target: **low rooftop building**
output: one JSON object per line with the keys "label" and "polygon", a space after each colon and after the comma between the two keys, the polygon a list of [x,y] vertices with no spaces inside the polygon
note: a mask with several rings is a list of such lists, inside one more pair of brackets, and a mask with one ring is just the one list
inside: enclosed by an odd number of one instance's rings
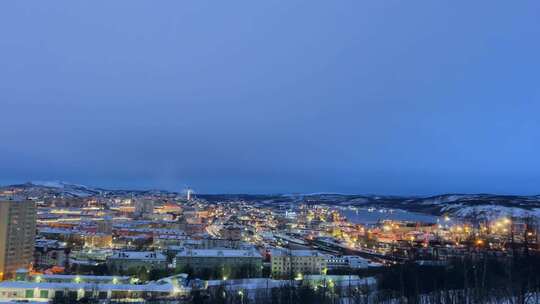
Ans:
{"label": "low rooftop building", "polygon": [[96,277],[92,278],[92,282],[46,282],[24,281],[6,281],[0,283],[0,298],[19,301],[44,301],[52,299],[56,297],[66,297],[71,301],[75,301],[85,298],[91,298],[103,300],[112,299],[125,299],[138,300],[150,298],[178,298],[187,296],[190,292],[190,288],[186,286],[186,276],[180,275],[145,284],[107,283],[102,283],[109,280],[109,277],[101,279]]}
{"label": "low rooftop building", "polygon": [[149,270],[152,269],[165,269],[167,266],[167,259],[165,255],[159,252],[151,251],[121,251],[115,253],[111,256],[107,258],[107,264],[112,273],[120,273],[131,270],[143,268],[143,267]]}
{"label": "low rooftop building", "polygon": [[210,270],[220,272],[219,274],[215,273],[214,277],[220,276],[227,277],[235,276],[239,272],[246,272],[241,275],[248,277],[260,276],[262,265],[262,256],[259,252],[253,249],[187,249],[179,251],[176,256],[175,263],[177,269],[191,268],[197,273]]}

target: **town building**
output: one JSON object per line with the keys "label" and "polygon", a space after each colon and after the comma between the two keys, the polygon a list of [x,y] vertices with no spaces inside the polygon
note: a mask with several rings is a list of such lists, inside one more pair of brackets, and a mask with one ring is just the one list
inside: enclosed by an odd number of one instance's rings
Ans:
{"label": "town building", "polygon": [[227,240],[238,241],[242,240],[242,237],[244,229],[242,226],[238,225],[228,225],[223,228],[220,232],[221,232],[221,238]]}
{"label": "town building", "polygon": [[118,273],[145,268],[148,270],[155,269],[167,269],[167,259],[165,255],[159,252],[151,251],[140,252],[138,251],[121,251],[115,253],[111,256],[107,258],[107,263],[108,267],[112,273]]}
{"label": "town building", "polygon": [[186,249],[178,252],[176,256],[175,263],[176,268],[180,270],[185,269],[188,267],[198,273],[205,270],[220,271],[222,275],[226,277],[241,270],[246,271],[245,275],[252,277],[259,276],[261,272],[262,264],[262,255],[252,247],[251,249]]}
{"label": "town building", "polygon": [[323,273],[327,266],[326,264],[327,256],[315,250],[273,250],[271,254],[271,265],[272,275],[277,277],[290,276],[298,277],[307,274],[319,274]]}
{"label": "town building", "polygon": [[106,216],[101,220],[97,220],[96,223],[96,232],[99,233],[104,234],[111,235],[113,231],[113,221],[111,217],[110,216]]}
{"label": "town building", "polygon": [[144,302],[145,299],[177,299],[187,297],[190,293],[191,289],[187,287],[185,274],[162,279],[156,282],[150,282],[146,284],[136,284],[125,282],[122,277],[115,279],[115,277],[106,276],[101,278],[96,276],[87,276],[59,278],[49,281],[44,278],[38,279],[34,278],[28,279],[21,278],[15,281],[10,281],[0,282],[0,299],[6,299],[10,301],[33,302],[39,302],[50,301],[56,298],[66,298],[69,303],[74,303],[82,298],[91,299],[95,299],[103,301],[110,300],[124,300],[128,299],[134,302]]}
{"label": "town building", "polygon": [[369,267],[369,260],[363,258],[358,256],[330,256],[326,259],[327,269],[331,270],[340,269],[361,269]]}
{"label": "town building", "polygon": [[27,200],[6,200],[0,202],[0,280],[12,278],[15,274],[16,270],[20,268],[31,268],[34,258],[34,251],[36,228],[36,209],[35,202]]}
{"label": "town building", "polygon": [[96,248],[110,248],[112,245],[113,241],[112,236],[111,234],[97,233],[88,233],[83,235],[84,245],[85,247]]}
{"label": "town building", "polygon": [[148,199],[137,199],[139,200],[135,200],[135,209],[134,211],[135,215],[144,218],[149,218],[153,215],[154,211],[154,203],[152,200]]}
{"label": "town building", "polygon": [[62,267],[66,267],[68,263],[69,257],[70,249],[67,248],[66,243],[55,240],[41,239],[36,240],[34,255],[34,267],[40,269],[45,269],[56,266]]}

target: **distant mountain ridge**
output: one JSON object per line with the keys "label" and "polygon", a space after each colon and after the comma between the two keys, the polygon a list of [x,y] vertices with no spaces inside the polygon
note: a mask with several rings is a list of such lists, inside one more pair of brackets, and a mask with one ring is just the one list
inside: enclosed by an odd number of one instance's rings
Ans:
{"label": "distant mountain ridge", "polygon": [[[405,210],[436,215],[446,214],[464,218],[490,218],[502,216],[515,216],[519,217],[532,216],[540,218],[540,195],[521,196],[516,195],[476,194],[444,194],[424,197],[408,196],[365,195],[330,193],[311,193],[307,194],[197,194],[197,197],[211,202],[222,201],[243,201],[274,205],[282,204],[286,205],[299,203],[332,205],[344,207],[374,207]],[[58,181],[34,181],[18,185],[2,186],[0,190],[4,190],[8,188],[16,188],[21,190],[21,195],[29,196],[50,195],[63,197],[82,198],[101,195],[133,195],[156,194],[179,195],[179,193],[161,190],[113,190],[87,186]]]}
{"label": "distant mountain ridge", "polygon": [[267,204],[288,204],[299,203],[335,205],[333,206],[362,208],[374,207],[392,209],[398,209],[435,215],[448,215],[463,218],[489,219],[504,216],[526,217],[531,216],[540,218],[540,195],[529,196],[482,194],[445,194],[425,197],[409,196],[359,195],[345,194],[328,194],[318,193],[316,194],[257,195],[198,195],[211,201],[230,200],[239,200],[252,201]]}
{"label": "distant mountain ridge", "polygon": [[19,184],[3,186],[0,186],[0,190],[11,189],[18,189],[22,191],[18,195],[31,197],[34,196],[40,196],[40,194],[48,195],[52,195],[60,197],[73,198],[82,198],[109,194],[107,195],[138,194],[165,193],[171,193],[167,191],[155,190],[122,190],[106,189],[102,188],[70,183],[62,181],[31,181],[23,184]]}
{"label": "distant mountain ridge", "polygon": [[41,187],[57,189],[61,192],[66,196],[81,197],[87,197],[104,193],[107,191],[102,189],[96,188],[92,188],[87,186],[75,184],[68,183],[60,181],[34,181],[27,183],[28,186]]}

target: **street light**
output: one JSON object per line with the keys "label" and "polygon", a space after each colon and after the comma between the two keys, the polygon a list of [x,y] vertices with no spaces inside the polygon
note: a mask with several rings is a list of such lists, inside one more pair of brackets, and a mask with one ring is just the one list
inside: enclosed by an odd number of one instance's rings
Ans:
{"label": "street light", "polygon": [[239,290],[238,293],[240,295],[241,299],[241,304],[243,304],[244,294],[242,290]]}

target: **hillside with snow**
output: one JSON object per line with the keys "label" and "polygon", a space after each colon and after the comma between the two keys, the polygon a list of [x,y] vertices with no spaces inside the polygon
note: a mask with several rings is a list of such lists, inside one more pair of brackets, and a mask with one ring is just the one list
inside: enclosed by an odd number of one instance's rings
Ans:
{"label": "hillside with snow", "polygon": [[[262,194],[258,195],[242,194],[214,194],[210,195],[198,194],[197,197],[211,202],[226,201],[232,202],[239,201],[253,202],[258,204],[288,207],[295,204],[304,204],[313,205],[320,204],[344,207],[378,207],[392,209],[398,209],[434,215],[447,215],[462,218],[486,219],[506,216],[525,217],[532,216],[540,218],[540,196],[495,195],[491,194],[446,194],[427,197],[343,194],[337,193],[312,193],[308,194]],[[94,196],[111,195],[166,194],[174,195],[174,192],[155,190],[111,190],[59,181],[35,181],[22,184],[0,187],[0,189],[18,189],[19,195],[30,197],[50,197],[85,198]]]}
{"label": "hillside with snow", "polygon": [[88,186],[60,181],[33,181],[22,184],[4,186],[0,186],[0,190],[16,190],[17,196],[28,197],[51,197],[74,198],[85,198],[106,195],[127,195],[134,194],[132,195],[159,193],[169,193],[168,191],[154,190],[114,190]]}

